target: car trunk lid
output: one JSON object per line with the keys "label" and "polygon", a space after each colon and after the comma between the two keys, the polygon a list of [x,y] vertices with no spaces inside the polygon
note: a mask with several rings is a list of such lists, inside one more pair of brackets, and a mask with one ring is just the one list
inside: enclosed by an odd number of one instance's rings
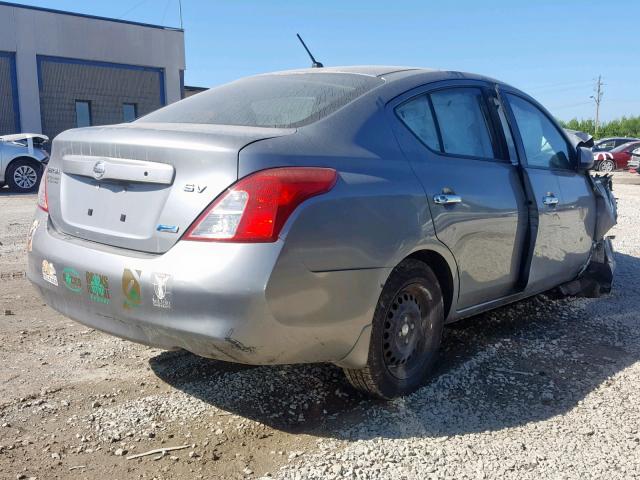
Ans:
{"label": "car trunk lid", "polygon": [[72,130],[63,133],[54,140],[52,156],[47,177],[50,216],[55,228],[67,234],[107,245],[152,253],[162,253],[171,248],[204,208],[238,178],[238,153],[246,144],[291,133],[296,130],[212,125],[150,124],[135,124]]}

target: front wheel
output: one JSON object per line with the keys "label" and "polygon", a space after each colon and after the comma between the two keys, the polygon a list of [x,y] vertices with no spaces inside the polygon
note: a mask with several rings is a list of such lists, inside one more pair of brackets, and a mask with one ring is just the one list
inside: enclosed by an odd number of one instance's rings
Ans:
{"label": "front wheel", "polygon": [[600,163],[598,167],[598,171],[605,173],[609,173],[613,171],[615,169],[615,165],[612,159],[605,159]]}
{"label": "front wheel", "polygon": [[441,340],[444,322],[444,311],[442,294],[438,280],[428,265],[418,260],[408,259],[400,263],[392,272],[383,289],[374,314],[367,366],[363,369],[345,369],[346,376],[354,387],[370,395],[380,398],[387,399],[411,393],[424,384],[436,360]]}
{"label": "front wheel", "polygon": [[11,163],[7,170],[6,178],[10,188],[13,191],[24,193],[28,192],[32,192],[36,190],[38,186],[42,172],[40,168],[30,160],[24,159],[20,159]]}

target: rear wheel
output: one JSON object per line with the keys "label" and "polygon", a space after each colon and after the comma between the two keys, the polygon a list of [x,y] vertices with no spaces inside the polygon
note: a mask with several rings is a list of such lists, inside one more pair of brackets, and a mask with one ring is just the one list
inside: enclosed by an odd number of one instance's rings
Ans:
{"label": "rear wheel", "polygon": [[612,159],[605,159],[599,164],[598,169],[598,171],[606,173],[608,173],[612,172],[615,168],[615,165]]}
{"label": "rear wheel", "polygon": [[438,280],[428,265],[418,260],[408,259],[398,265],[392,272],[381,294],[374,316],[367,366],[363,369],[345,369],[346,376],[354,387],[370,395],[385,399],[409,394],[424,384],[436,360],[441,340],[444,321],[444,312],[442,295]]}
{"label": "rear wheel", "polygon": [[41,174],[41,169],[33,161],[26,159],[19,159],[12,162],[7,169],[6,180],[11,190],[19,192],[32,192],[37,189]]}

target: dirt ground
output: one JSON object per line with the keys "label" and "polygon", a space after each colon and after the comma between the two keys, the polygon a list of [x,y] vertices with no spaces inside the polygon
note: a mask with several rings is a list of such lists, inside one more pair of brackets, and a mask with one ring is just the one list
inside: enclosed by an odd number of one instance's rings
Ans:
{"label": "dirt ground", "polygon": [[[462,322],[461,328],[447,328],[436,380],[409,399],[386,404],[364,398],[349,386],[338,368],[328,365],[265,367],[238,366],[200,358],[185,352],[165,352],[120,340],[68,320],[45,305],[25,277],[25,242],[36,200],[35,195],[14,195],[0,189],[0,479],[257,478],[263,476],[300,478],[420,478],[420,471],[398,470],[406,459],[408,466],[419,448],[448,455],[446,463],[427,455],[421,461],[427,478],[490,478],[506,472],[524,479],[521,445],[528,434],[539,453],[534,464],[526,463],[526,471],[540,478],[598,477],[600,472],[612,472],[612,479],[638,476],[640,400],[640,361],[637,284],[640,274],[640,233],[635,233],[640,186],[626,184],[618,187],[623,221],[616,232],[620,271],[612,296],[597,300],[573,299],[553,300],[543,295]],[[470,444],[491,446],[499,437],[503,449],[513,450],[507,467],[505,457],[485,457],[482,470],[468,470]],[[384,456],[392,449],[394,466],[364,465],[350,449],[370,441],[362,458],[382,458],[376,446],[387,441]],[[593,447],[604,463],[589,465],[575,456]],[[127,457],[155,449],[180,446],[184,449],[133,459]],[[601,427],[589,427],[598,419],[616,426],[597,443]],[[564,438],[574,447],[559,457],[555,438]],[[411,420],[403,409],[411,405],[419,415]],[[635,178],[623,173],[621,183],[635,183]],[[566,421],[576,429],[552,427]],[[418,422],[421,428],[414,431],[407,423]]]}

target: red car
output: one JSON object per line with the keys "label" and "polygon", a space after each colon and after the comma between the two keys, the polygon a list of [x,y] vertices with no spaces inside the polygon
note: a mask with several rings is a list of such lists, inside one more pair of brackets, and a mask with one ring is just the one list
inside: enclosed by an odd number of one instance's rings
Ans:
{"label": "red car", "polygon": [[640,140],[623,144],[607,152],[594,152],[595,165],[595,169],[602,172],[610,172],[616,169],[628,169],[627,163],[631,158],[633,150],[640,147]]}

